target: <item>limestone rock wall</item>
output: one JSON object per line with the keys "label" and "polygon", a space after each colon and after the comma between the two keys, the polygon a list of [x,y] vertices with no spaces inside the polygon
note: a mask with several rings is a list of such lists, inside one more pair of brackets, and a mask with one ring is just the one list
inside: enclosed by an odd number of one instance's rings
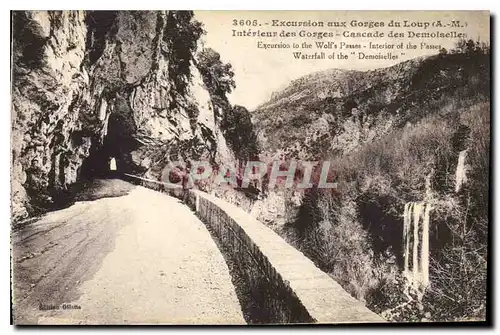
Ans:
{"label": "limestone rock wall", "polygon": [[[12,216],[15,221],[55,206],[66,197],[71,185],[81,178],[83,164],[105,158],[101,148],[108,146],[118,147],[120,141],[127,140],[127,145],[116,149],[118,168],[131,169],[135,166],[143,172],[160,169],[165,159],[158,159],[158,155],[168,156],[164,149],[168,147],[187,158],[195,154],[189,148],[196,148],[196,153],[217,160],[232,159],[212,110],[211,101],[193,61],[200,30],[190,12],[142,11],[100,12],[84,11],[21,11],[12,14],[12,130]],[[106,144],[110,132],[120,135],[115,142]],[[186,42],[174,40],[177,35],[185,38]],[[177,32],[190,32],[186,37]],[[177,64],[184,64],[184,70],[180,68]]]}

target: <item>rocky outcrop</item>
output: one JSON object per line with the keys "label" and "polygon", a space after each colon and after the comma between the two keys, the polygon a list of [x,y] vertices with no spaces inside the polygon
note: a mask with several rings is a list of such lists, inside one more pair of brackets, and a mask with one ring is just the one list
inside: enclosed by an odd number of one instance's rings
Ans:
{"label": "rocky outcrop", "polygon": [[[85,57],[85,45],[87,30],[83,12],[48,13],[44,12],[15,12],[13,19],[13,61],[12,112],[12,210],[14,218],[25,217],[32,208],[50,201],[49,188],[67,185],[76,180],[76,170],[88,153],[92,129],[101,127],[103,123],[91,116],[94,102],[89,95],[90,82],[88,71],[81,67]],[[28,198],[33,198],[34,202],[29,204]]]}
{"label": "rocky outcrop", "polygon": [[193,60],[202,31],[199,23],[195,21],[191,12],[179,12],[125,11],[121,12],[93,11],[30,11],[13,13],[12,118],[12,216],[17,220],[59,204],[72,184],[84,177],[92,177],[105,165],[109,157],[115,157],[119,170],[155,174],[167,159],[208,157],[211,161],[232,159],[211,107],[211,100]]}

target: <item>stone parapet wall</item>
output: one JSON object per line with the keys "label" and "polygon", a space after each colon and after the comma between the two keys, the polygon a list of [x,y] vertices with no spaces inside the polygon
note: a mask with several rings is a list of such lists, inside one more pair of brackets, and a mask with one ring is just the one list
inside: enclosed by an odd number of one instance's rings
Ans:
{"label": "stone parapet wall", "polygon": [[[237,266],[246,283],[246,290],[257,304],[261,319],[271,323],[338,323],[383,322],[384,320],[346,292],[341,286],[299,251],[291,246],[272,230],[235,205],[198,190],[190,190],[186,200],[188,206],[192,208],[200,219],[206,223],[215,234],[222,249]],[[172,196],[183,199],[183,189],[179,186],[145,179],[129,175],[124,178],[148,188],[160,191]]]}

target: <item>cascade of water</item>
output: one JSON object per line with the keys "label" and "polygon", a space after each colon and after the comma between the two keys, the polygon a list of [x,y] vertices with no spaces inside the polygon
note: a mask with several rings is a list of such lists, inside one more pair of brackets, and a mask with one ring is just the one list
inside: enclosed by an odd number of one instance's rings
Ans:
{"label": "cascade of water", "polygon": [[423,221],[422,239],[421,256],[421,265],[422,283],[424,287],[427,287],[429,283],[429,228],[430,212],[432,208],[431,204],[426,204],[425,211]]}
{"label": "cascade of water", "polygon": [[466,175],[466,171],[465,162],[466,158],[467,150],[462,150],[459,154],[456,171],[455,188],[455,192],[458,192],[463,184],[467,181]]}
{"label": "cascade of water", "polygon": [[419,259],[418,255],[419,241],[419,221],[421,213],[422,205],[421,203],[415,203],[413,207],[413,247],[412,251],[413,261],[412,266],[413,274],[413,278],[418,278]]}
{"label": "cascade of water", "polygon": [[404,249],[403,253],[404,259],[404,269],[403,271],[406,275],[408,271],[409,267],[409,236],[410,223],[411,219],[410,217],[411,213],[412,203],[407,203],[406,205],[405,203],[404,216],[403,237],[403,245]]}
{"label": "cascade of water", "polygon": [[429,232],[430,212],[433,208],[430,204],[410,202],[404,205],[403,240],[404,265],[403,272],[408,279],[410,284],[417,288],[425,288],[429,283]]}
{"label": "cascade of water", "polygon": [[107,101],[103,99],[102,98],[99,112],[99,120],[104,121],[106,117],[107,107]]}

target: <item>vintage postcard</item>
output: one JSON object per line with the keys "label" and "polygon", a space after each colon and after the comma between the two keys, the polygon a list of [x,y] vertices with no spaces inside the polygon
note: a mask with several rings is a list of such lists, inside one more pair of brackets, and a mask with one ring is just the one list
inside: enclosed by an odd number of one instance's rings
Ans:
{"label": "vintage postcard", "polygon": [[11,323],[18,325],[193,325],[316,324],[475,322],[486,325],[489,321],[488,262],[490,162],[490,12],[484,11],[79,11],[11,11]]}

